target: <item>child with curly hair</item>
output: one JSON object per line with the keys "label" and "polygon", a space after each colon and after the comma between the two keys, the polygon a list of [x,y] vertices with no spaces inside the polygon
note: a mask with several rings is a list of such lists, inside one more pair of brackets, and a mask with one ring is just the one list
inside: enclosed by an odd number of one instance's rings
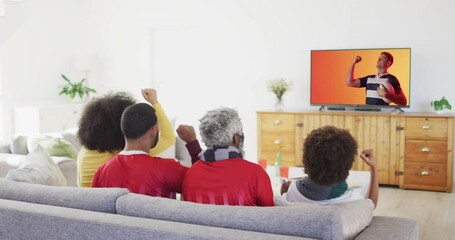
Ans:
{"label": "child with curly hair", "polygon": [[[358,146],[357,142],[349,132],[349,131],[331,126],[326,126],[321,128],[313,130],[308,136],[305,141],[303,158],[304,170],[307,176],[294,182],[288,180],[282,184],[281,193],[290,202],[305,202],[323,204],[333,204],[352,201],[365,198],[363,196],[349,188],[346,180],[348,176],[356,155]],[[372,149],[362,150],[360,154],[361,159],[370,167],[371,177],[368,198],[371,199],[376,208],[378,197],[379,186],[374,153]]]}

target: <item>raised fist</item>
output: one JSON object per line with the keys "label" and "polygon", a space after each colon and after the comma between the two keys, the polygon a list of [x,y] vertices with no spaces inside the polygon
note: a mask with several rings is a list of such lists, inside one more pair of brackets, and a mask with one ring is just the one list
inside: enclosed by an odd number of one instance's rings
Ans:
{"label": "raised fist", "polygon": [[355,56],[357,57],[355,58],[354,63],[357,63],[361,61],[363,59],[359,56]]}

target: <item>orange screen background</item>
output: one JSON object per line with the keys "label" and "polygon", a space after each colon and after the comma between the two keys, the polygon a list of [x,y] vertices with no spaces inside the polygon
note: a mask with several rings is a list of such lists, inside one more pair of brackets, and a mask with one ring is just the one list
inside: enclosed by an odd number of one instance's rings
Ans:
{"label": "orange screen background", "polygon": [[356,56],[361,56],[363,60],[355,65],[354,74],[354,78],[360,78],[369,75],[375,75],[377,72],[376,66],[377,60],[381,52],[386,51],[391,53],[394,57],[394,61],[392,65],[388,70],[389,73],[396,76],[408,101],[409,107],[410,79],[410,48],[404,49],[371,49],[349,50],[313,50],[311,53],[311,104],[324,105],[342,105],[346,104],[351,105],[360,105],[365,104],[366,93],[364,88],[354,88],[346,86],[346,78],[351,64]]}

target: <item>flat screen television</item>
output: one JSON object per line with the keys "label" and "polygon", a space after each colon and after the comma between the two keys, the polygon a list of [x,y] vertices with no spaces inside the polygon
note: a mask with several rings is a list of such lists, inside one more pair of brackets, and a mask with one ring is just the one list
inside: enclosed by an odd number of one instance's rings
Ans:
{"label": "flat screen television", "polygon": [[[317,106],[326,107],[329,109],[338,109],[353,108],[356,110],[380,110],[384,108],[393,108],[398,109],[410,107],[410,86],[411,64],[411,48],[377,48],[375,49],[345,49],[323,50],[311,50],[311,87],[310,102],[312,106]],[[388,69],[388,74],[378,74],[378,62],[382,52],[389,52],[393,57],[393,63]],[[377,88],[384,88],[392,93],[398,94],[400,90],[396,89],[397,81],[406,101],[403,101],[403,96],[393,100],[381,97],[378,93]],[[355,64],[352,79],[362,79],[351,86],[348,85],[347,80],[351,66],[357,56],[361,56],[361,60]],[[393,76],[396,77],[394,81]]]}

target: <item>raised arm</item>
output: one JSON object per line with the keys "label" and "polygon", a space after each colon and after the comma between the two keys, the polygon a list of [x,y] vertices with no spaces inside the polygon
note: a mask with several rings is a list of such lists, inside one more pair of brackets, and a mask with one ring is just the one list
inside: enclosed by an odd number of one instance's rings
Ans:
{"label": "raised arm", "polygon": [[363,150],[360,155],[360,156],[365,163],[370,167],[370,186],[369,191],[368,198],[372,200],[374,204],[375,208],[376,208],[378,202],[379,188],[379,184],[376,166],[376,162],[373,150],[371,149],[366,149],[368,150]]}
{"label": "raised arm", "polygon": [[168,148],[175,143],[175,138],[172,126],[160,104],[158,103],[156,90],[151,88],[142,89],[142,94],[145,100],[151,104],[154,108],[156,112],[158,123],[160,127],[160,134],[159,139],[157,144],[154,148],[150,149],[150,155],[154,156],[162,152]]}
{"label": "raised arm", "polygon": [[199,154],[202,150],[196,137],[196,135],[195,131],[193,127],[189,125],[179,125],[179,126],[176,131],[179,137],[186,143],[186,147],[190,155],[192,160],[192,164],[194,164],[198,159],[199,161]]}
{"label": "raised arm", "polygon": [[354,78],[354,72],[355,64],[361,61],[362,60],[360,56],[356,56],[356,57],[353,61],[349,69],[346,79],[346,85],[350,87],[360,87],[360,81],[357,77],[357,79]]}

